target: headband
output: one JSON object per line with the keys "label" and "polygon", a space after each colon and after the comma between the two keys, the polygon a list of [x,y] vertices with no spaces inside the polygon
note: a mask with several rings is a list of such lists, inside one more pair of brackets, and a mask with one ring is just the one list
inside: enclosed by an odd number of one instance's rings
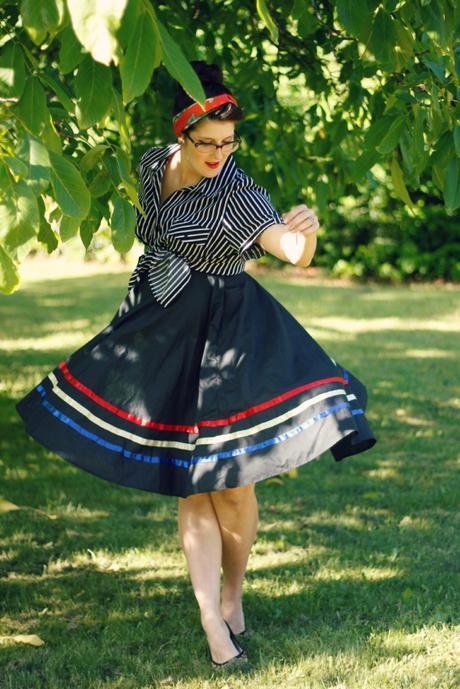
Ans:
{"label": "headband", "polygon": [[173,117],[173,129],[177,137],[183,132],[182,131],[192,124],[206,117],[209,112],[216,109],[226,103],[231,103],[238,105],[237,100],[230,94],[225,93],[210,97],[205,100],[205,107],[204,112],[202,107],[199,103],[195,102]]}

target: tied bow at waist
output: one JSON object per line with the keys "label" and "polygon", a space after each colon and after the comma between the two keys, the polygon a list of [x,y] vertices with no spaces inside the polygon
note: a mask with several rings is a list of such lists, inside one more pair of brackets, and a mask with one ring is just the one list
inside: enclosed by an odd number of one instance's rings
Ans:
{"label": "tied bow at waist", "polygon": [[167,307],[178,295],[190,280],[191,276],[190,267],[185,259],[181,256],[167,249],[157,248],[153,249],[148,247],[145,253],[139,257],[137,265],[129,280],[128,287],[128,291],[140,281],[142,273],[147,272],[147,277],[150,288],[154,296],[163,307]]}

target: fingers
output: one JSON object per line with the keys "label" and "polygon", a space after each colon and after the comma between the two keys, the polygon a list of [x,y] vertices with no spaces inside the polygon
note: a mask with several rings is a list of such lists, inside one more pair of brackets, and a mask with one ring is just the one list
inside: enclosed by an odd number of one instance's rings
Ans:
{"label": "fingers", "polygon": [[303,232],[307,234],[309,233],[316,232],[319,228],[319,221],[314,211],[304,204],[302,204],[292,208],[290,211],[282,215],[283,219],[288,226],[290,231],[295,232]]}

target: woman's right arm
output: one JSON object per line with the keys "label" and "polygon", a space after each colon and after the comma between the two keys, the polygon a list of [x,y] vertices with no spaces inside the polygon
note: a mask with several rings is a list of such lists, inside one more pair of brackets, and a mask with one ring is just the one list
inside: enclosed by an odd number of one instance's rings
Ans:
{"label": "woman's right arm", "polygon": [[264,249],[281,260],[297,266],[307,267],[311,262],[316,250],[317,242],[316,232],[312,232],[307,234],[301,231],[292,231],[286,224],[275,224],[262,231],[255,241]]}

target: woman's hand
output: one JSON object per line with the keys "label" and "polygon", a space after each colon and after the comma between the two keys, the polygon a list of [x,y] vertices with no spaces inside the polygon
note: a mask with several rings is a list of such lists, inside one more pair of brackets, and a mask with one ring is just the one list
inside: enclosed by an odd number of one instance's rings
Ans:
{"label": "woman's hand", "polygon": [[317,232],[319,225],[318,219],[314,211],[304,204],[302,204],[292,208],[291,210],[286,213],[282,214],[283,221],[288,225],[289,231],[296,232],[301,232],[305,234],[311,234]]}

